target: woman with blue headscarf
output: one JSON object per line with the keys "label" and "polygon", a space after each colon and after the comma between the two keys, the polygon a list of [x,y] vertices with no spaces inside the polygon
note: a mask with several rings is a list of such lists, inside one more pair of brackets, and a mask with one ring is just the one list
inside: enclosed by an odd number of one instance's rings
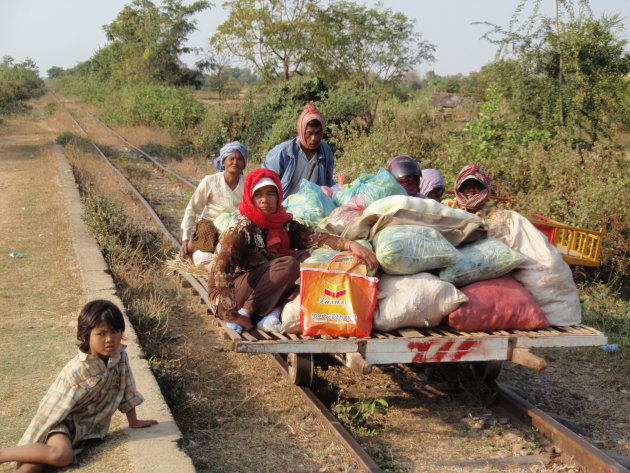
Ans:
{"label": "woman with blue headscarf", "polygon": [[208,219],[215,219],[220,213],[231,212],[237,209],[243,195],[244,181],[243,171],[246,165],[248,151],[246,147],[239,142],[235,141],[225,145],[221,148],[219,156],[213,160],[219,172],[206,176],[202,179],[187,205],[181,225],[182,231],[182,244],[179,255],[183,258],[192,258],[195,264],[199,265],[211,259],[213,254],[197,250],[196,252],[191,246],[191,238],[195,230],[197,221],[203,218]]}

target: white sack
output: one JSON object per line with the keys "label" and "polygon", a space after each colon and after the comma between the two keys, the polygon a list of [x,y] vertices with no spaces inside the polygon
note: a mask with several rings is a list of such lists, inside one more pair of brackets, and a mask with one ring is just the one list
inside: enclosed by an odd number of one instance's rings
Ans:
{"label": "white sack", "polygon": [[536,300],[547,317],[551,325],[562,326],[579,324],[581,320],[581,309],[578,291],[573,279],[572,272],[560,253],[530,221],[515,211],[500,210],[493,213],[493,217],[489,221],[489,236],[496,238],[526,257],[516,270],[509,274],[526,287]]}
{"label": "white sack", "polygon": [[372,203],[364,210],[363,215],[367,215],[376,214],[380,215],[394,212],[401,209],[413,210],[424,213],[439,215],[465,219],[474,218],[481,218],[473,214],[460,209],[450,207],[431,199],[420,198],[406,195],[392,195],[380,199]]}
{"label": "white sack", "polygon": [[468,299],[463,293],[450,284],[429,273],[418,273],[413,275],[399,276],[383,274],[379,276],[377,310],[374,315],[373,325],[374,329],[387,331],[403,327],[415,327],[424,328],[438,326],[442,319]]}
{"label": "white sack", "polygon": [[300,295],[298,294],[295,298],[284,305],[281,315],[281,320],[282,324],[281,331],[282,333],[297,334],[301,334],[300,311]]}

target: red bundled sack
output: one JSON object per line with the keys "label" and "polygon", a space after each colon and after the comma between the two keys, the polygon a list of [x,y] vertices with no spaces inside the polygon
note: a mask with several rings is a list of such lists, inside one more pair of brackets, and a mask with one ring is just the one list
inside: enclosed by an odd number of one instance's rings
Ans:
{"label": "red bundled sack", "polygon": [[549,326],[548,320],[533,297],[524,286],[508,275],[499,278],[476,282],[459,288],[469,299],[448,315],[448,324],[455,329],[465,331],[487,331],[507,329],[532,330]]}

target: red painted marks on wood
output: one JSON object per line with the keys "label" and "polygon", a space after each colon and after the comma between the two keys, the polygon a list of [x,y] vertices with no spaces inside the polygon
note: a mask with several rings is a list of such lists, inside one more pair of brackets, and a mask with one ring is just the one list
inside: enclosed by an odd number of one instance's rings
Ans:
{"label": "red painted marks on wood", "polygon": [[408,349],[416,352],[413,357],[412,362],[453,362],[460,361],[470,350],[479,346],[482,342],[478,340],[465,340],[460,342],[452,341],[438,341],[408,342]]}

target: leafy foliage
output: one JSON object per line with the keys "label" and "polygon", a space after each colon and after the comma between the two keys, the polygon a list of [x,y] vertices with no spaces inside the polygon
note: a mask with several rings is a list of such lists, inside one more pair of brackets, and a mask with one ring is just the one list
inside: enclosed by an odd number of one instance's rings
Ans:
{"label": "leafy foliage", "polygon": [[539,15],[540,2],[536,2],[533,16],[519,25],[518,17],[527,1],[521,0],[508,31],[490,23],[491,31],[484,36],[500,46],[499,51],[512,51],[520,68],[510,77],[504,77],[511,85],[511,94],[505,96],[510,100],[519,120],[550,131],[557,127],[565,128],[572,133],[572,144],[578,149],[592,146],[609,129],[612,122],[626,119],[628,110],[627,100],[629,84],[626,77],[630,70],[630,54],[623,52],[627,41],[621,38],[623,27],[619,15],[602,16],[598,19],[593,17],[585,0],[578,2],[581,9],[576,13],[571,1],[559,1],[561,14],[555,20]]}
{"label": "leafy foliage", "polygon": [[316,31],[317,42],[320,46],[313,51],[315,58],[314,70],[324,77],[352,80],[367,89],[379,81],[390,82],[399,80],[403,74],[424,61],[429,62],[434,59],[435,46],[421,39],[421,34],[414,31],[414,22],[401,13],[396,13],[379,5],[374,8],[368,8],[349,1],[334,1],[324,10],[319,11],[317,21],[321,26]]}
{"label": "leafy foliage", "polygon": [[184,45],[190,33],[195,30],[195,21],[188,18],[210,6],[206,0],[198,0],[187,6],[183,5],[181,0],[164,0],[160,8],[148,0],[134,0],[131,4],[124,7],[113,22],[103,27],[112,49],[113,63],[113,77],[120,82],[137,80],[173,84],[194,84],[194,72],[188,70],[182,65],[179,56],[192,50]]}
{"label": "leafy foliage", "polygon": [[288,80],[291,76],[303,69],[306,58],[312,49],[309,36],[315,26],[314,15],[317,10],[318,0],[230,0],[222,4],[230,10],[229,18],[217,28],[217,32],[210,40],[218,51],[228,51],[233,55],[249,62],[266,81],[271,82],[278,77]]}
{"label": "leafy foliage", "polygon": [[44,81],[38,76],[38,69],[35,63],[29,57],[20,63],[15,63],[15,59],[9,56],[4,56],[2,64],[0,64],[0,115],[15,112],[24,107],[24,102],[29,99],[42,96],[46,92]]}
{"label": "leafy foliage", "polygon": [[354,433],[361,436],[371,436],[377,433],[376,429],[372,425],[374,414],[386,415],[386,408],[390,406],[384,398],[379,397],[377,398],[369,398],[353,403],[347,401],[335,403],[331,409],[332,413],[347,427]]}

